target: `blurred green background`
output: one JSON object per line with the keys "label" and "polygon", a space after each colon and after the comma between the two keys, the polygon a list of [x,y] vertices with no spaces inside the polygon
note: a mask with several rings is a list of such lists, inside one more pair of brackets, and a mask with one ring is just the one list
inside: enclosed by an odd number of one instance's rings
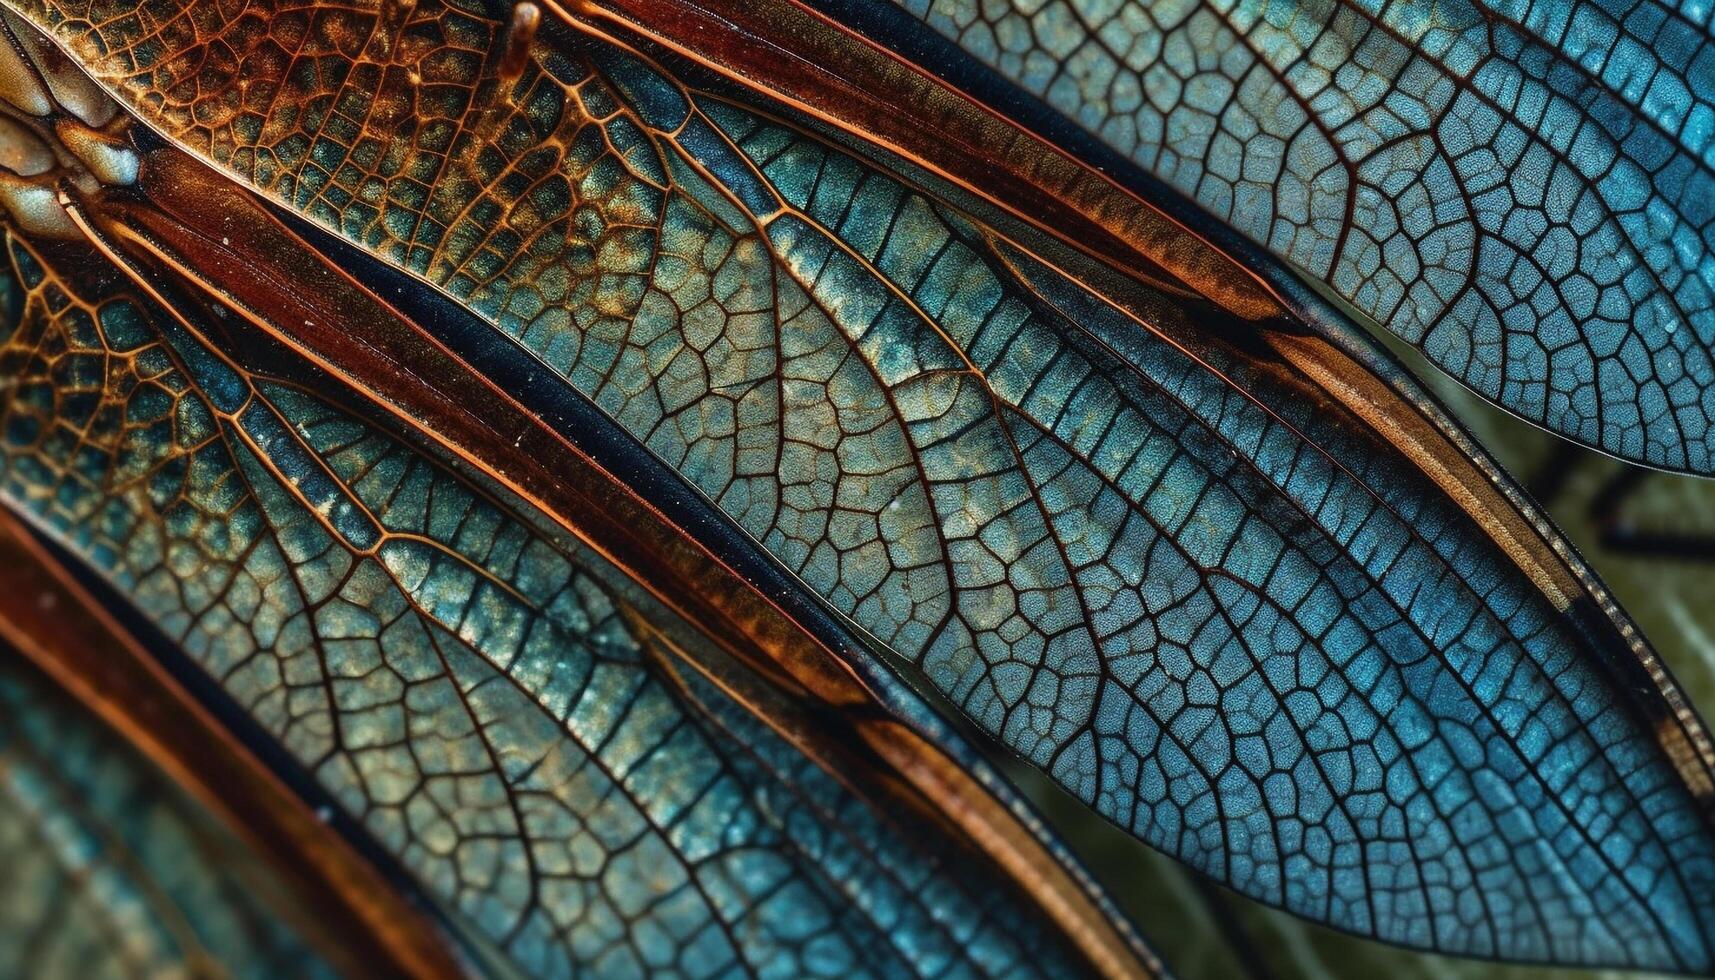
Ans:
{"label": "blurred green background", "polygon": [[[1715,710],[1715,481],[1651,472],[1567,443],[1488,405],[1405,350],[1395,350],[1557,523],[1633,617],[1706,718]],[[1021,777],[1020,781],[1083,856],[1090,869],[1129,912],[1175,973],[1188,980],[1237,977],[1286,980],[1329,977],[1398,980],[1571,980],[1575,978],[1642,978],[1653,974],[1521,966],[1427,954],[1354,937],[1311,924],[1232,893],[1148,849],[1083,811],[1076,803]]]}

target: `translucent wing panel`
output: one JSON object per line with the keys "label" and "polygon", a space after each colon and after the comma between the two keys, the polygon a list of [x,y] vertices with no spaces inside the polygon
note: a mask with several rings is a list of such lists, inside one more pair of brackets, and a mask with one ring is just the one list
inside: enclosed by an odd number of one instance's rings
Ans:
{"label": "translucent wing panel", "polygon": [[[1104,275],[1029,233],[1002,226],[905,166],[890,171],[730,91],[691,87],[615,47],[560,32],[511,58],[504,23],[485,11],[423,1],[392,22],[345,9],[250,9],[234,22],[214,3],[136,16],[35,8],[150,123],[255,189],[458,299],[546,367],[536,386],[570,385],[679,475],[828,606],[887,647],[884,661],[936,690],[973,722],[1128,831],[1257,897],[1359,933],[1441,950],[1568,962],[1708,968],[1715,934],[1715,847],[1699,798],[1708,776],[1683,749],[1687,727],[1638,669],[1650,656],[1554,551],[1502,539],[1468,486],[1448,485],[1366,420],[1282,369],[1279,350],[1203,303]],[[336,494],[317,508],[348,520]]]}
{"label": "translucent wing panel", "polygon": [[595,557],[560,546],[437,463],[298,386],[254,375],[107,273],[73,276],[13,236],[4,283],[8,307],[0,365],[5,392],[0,494],[100,572],[299,762],[470,933],[534,976],[560,976],[589,968],[608,975],[928,975],[955,968],[985,975],[1059,975],[1082,968],[1018,896],[935,823],[876,808],[686,662],[656,620],[667,615],[590,570]]}
{"label": "translucent wing panel", "polygon": [[1708,475],[1715,464],[1715,50],[1706,9],[1669,3],[1513,2],[1396,3],[1006,2],[899,0],[899,6],[1148,171],[1407,341],[1480,394],[1557,433],[1635,461]]}

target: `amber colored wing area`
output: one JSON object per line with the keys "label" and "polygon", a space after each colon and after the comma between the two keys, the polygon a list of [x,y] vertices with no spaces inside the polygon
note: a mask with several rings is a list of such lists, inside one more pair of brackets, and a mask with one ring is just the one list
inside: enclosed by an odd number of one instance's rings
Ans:
{"label": "amber colored wing area", "polygon": [[[526,407],[560,396],[600,410],[577,439],[611,472],[664,463],[670,478],[632,484],[696,544],[730,566],[767,569],[770,602],[827,614],[797,619],[874,690],[907,677],[1119,826],[1242,892],[1349,931],[1429,949],[1550,962],[1708,969],[1715,957],[1715,865],[1708,736],[1645,644],[1555,535],[1414,388],[1358,338],[1326,339],[1242,289],[1197,291],[1167,253],[1209,250],[1188,233],[1164,253],[1094,206],[1148,207],[1133,197],[1060,202],[1069,227],[1045,230],[929,145],[901,155],[825,98],[846,69],[880,63],[874,50],[786,2],[696,31],[658,14],[694,4],[547,6],[551,17],[435,0],[379,7],[32,1],[18,4],[153,129],[264,198],[368,255],[349,271],[375,288],[400,280],[461,308],[434,325],[451,360],[478,369]],[[57,442],[28,439],[6,479],[98,467],[82,485],[136,487],[127,510],[23,486],[4,491],[107,571],[459,911],[522,963],[783,963],[851,969],[857,954],[814,955],[799,933],[820,859],[779,863],[762,841],[792,841],[793,822],[755,838],[701,831],[769,786],[807,793],[814,767],[766,784],[720,752],[721,700],[692,678],[668,685],[628,593],[531,535],[524,521],[299,380],[249,367],[250,347],[197,337],[220,295],[255,295],[214,245],[219,218],[182,199],[187,170],[145,166],[141,205],[114,191],[85,199],[82,229],[141,284],[166,268],[203,298],[130,315],[91,295],[61,332],[122,353],[142,403],[113,415],[120,450],[42,458]],[[842,876],[825,896],[827,948],[856,949],[948,912],[923,886],[984,873],[966,861],[925,864],[906,834],[900,875],[858,902]],[[967,939],[933,948],[999,965],[1041,965],[1052,942],[969,885]],[[337,372],[354,369],[372,327],[341,320],[344,345],[280,302],[237,312]],[[596,850],[603,868],[649,869],[648,882],[584,874],[574,833],[590,798],[637,836]],[[18,373],[23,432],[89,428],[56,422],[63,370]],[[11,250],[26,307],[53,310],[54,267],[21,242]],[[784,96],[771,85],[762,47],[829,55]],[[500,431],[465,451],[502,484],[530,467]],[[861,77],[888,98],[923,80],[896,64]],[[443,813],[453,784],[476,808],[496,840]],[[1026,181],[1036,150],[1020,132],[1003,169]],[[917,87],[941,99],[925,126],[963,119],[955,92]],[[596,944],[605,923],[655,922],[674,924]],[[1157,258],[1134,270],[1115,258],[1114,243]],[[130,418],[163,434],[129,443]],[[670,855],[719,840],[700,862]]]}
{"label": "amber colored wing area", "polygon": [[920,813],[876,809],[854,787],[875,784],[859,764],[850,780],[805,746],[816,746],[816,721],[775,729],[798,708],[757,704],[769,695],[714,655],[680,652],[666,613],[599,575],[600,558],[556,543],[470,483],[326,401],[325,390],[258,375],[84,255],[52,259],[15,237],[10,244],[11,326],[2,360],[8,366],[6,498],[93,566],[272,738],[477,941],[534,975],[598,971],[922,973],[951,962],[985,973],[1064,972],[1080,961],[982,861],[958,859],[972,850]]}

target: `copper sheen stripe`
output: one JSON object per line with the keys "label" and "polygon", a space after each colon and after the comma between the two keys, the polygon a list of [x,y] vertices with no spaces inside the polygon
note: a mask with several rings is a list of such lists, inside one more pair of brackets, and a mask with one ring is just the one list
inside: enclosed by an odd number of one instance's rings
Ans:
{"label": "copper sheen stripe", "polygon": [[905,781],[932,802],[1034,900],[1102,976],[1151,977],[1157,968],[1121,933],[1080,881],[1050,853],[1021,817],[1000,804],[974,780],[946,777],[957,765],[925,740],[885,734],[872,722],[884,712],[877,698],[851,668],[768,597],[547,423],[281,224],[246,191],[176,149],[164,148],[146,158],[142,182],[147,204],[109,196],[67,205],[74,219],[121,267],[137,267],[139,285],[164,272],[217,301],[306,361],[338,379],[385,414],[501,484],[602,556],[729,653],[786,688],[849,715],[870,749],[893,761]]}
{"label": "copper sheen stripe", "polygon": [[753,90],[760,91],[823,122],[895,152],[991,204],[1122,271],[1169,290],[1206,297],[1246,322],[1287,316],[1286,306],[1262,279],[1214,245],[1117,182],[882,47],[792,0],[543,0],[547,9],[575,28],[623,44],[627,34],[661,45]]}
{"label": "copper sheen stripe", "polygon": [[1666,668],[1578,557],[1564,550],[1539,513],[1504,477],[1446,434],[1436,408],[1406,396],[1326,341],[1297,336],[1299,319],[1266,281],[1211,242],[1125,187],[970,96],[797,0],[542,0],[546,8],[577,29],[622,45],[634,37],[661,46],[750,90],[764,94],[860,140],[884,147],[1111,267],[1156,285],[1187,290],[1207,298],[1242,320],[1259,324],[1264,341],[1330,398],[1386,435],[1494,539],[1555,607],[1565,612],[1575,596],[1590,595],[1616,626],[1670,708],[1657,727],[1661,742],[1694,793],[1715,808],[1715,744]]}

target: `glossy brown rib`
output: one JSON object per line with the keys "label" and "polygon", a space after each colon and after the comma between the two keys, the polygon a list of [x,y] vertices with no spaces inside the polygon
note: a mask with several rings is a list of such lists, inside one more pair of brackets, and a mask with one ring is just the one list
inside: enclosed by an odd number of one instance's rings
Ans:
{"label": "glossy brown rib", "polygon": [[[1579,557],[1567,550],[1547,522],[1470,440],[1452,429],[1435,405],[1406,396],[1334,345],[1299,328],[1300,319],[1261,278],[1211,243],[1125,188],[932,75],[795,0],[547,0],[545,7],[575,27],[621,45],[634,38],[664,47],[734,82],[774,98],[859,139],[885,147],[1128,276],[1182,287],[1210,299],[1235,316],[1258,324],[1257,337],[1278,357],[1281,377],[1302,388],[1301,372],[1330,404],[1380,430],[1492,536],[1556,608],[1566,609],[1574,596],[1589,594],[1627,637],[1638,663],[1667,704],[1668,713],[1656,720],[1659,739],[1695,794],[1715,811],[1715,746],[1677,682]],[[1151,317],[1132,313],[1146,329]]]}
{"label": "glossy brown rib", "polygon": [[[1561,609],[1579,587],[1534,528],[1511,527],[1490,476],[1480,472],[1417,410],[1384,384],[1339,381],[1370,373],[1330,344],[1281,335],[1296,319],[1260,278],[1204,239],[1116,183],[884,49],[791,0],[586,0],[548,5],[570,23],[614,40],[608,28],[621,27],[872,143],[886,146],[1128,274],[1164,275],[1247,320],[1270,320],[1259,332],[1284,361],[1315,378],[1322,395],[1367,418],[1396,418],[1389,427],[1469,513],[1494,527],[1510,553]],[[1148,314],[1129,310],[1148,329]],[[902,104],[921,108],[900,113]]]}
{"label": "glossy brown rib", "polygon": [[880,46],[794,0],[547,0],[548,8],[574,26],[617,43],[643,38],[848,133],[891,150],[1115,269],[1158,285],[1181,285],[1248,321],[1259,321],[1259,338],[1280,358],[1284,380],[1302,387],[1293,370],[1313,380],[1320,397],[1383,432],[1497,542],[1557,609],[1567,609],[1574,597],[1589,594],[1618,626],[1670,711],[1657,719],[1657,736],[1697,797],[1715,811],[1715,745],[1674,678],[1583,562],[1561,544],[1545,519],[1466,438],[1450,432],[1437,407],[1406,397],[1334,345],[1294,328],[1299,319],[1266,283],[1212,243],[1102,174]]}
{"label": "glossy brown rib", "polygon": [[1322,389],[1335,394],[1344,407],[1398,445],[1412,450],[1411,459],[1474,518],[1559,609],[1567,609],[1574,596],[1593,595],[1604,613],[1617,622],[1648,677],[1666,703],[1667,712],[1655,720],[1657,738],[1690,789],[1708,811],[1715,812],[1715,744],[1682,688],[1582,560],[1562,544],[1534,505],[1481,461],[1483,450],[1471,443],[1461,443],[1395,390],[1324,341],[1313,337],[1270,333],[1268,344]]}
{"label": "glossy brown rib", "polygon": [[1270,286],[1218,248],[1127,189],[881,47],[791,0],[549,0],[544,5],[574,27],[622,44],[628,34],[662,45],[754,90],[760,91],[835,127],[883,145],[1022,220],[1155,286],[1207,298],[1243,320],[1261,321],[1287,313]]}
{"label": "glossy brown rib", "polygon": [[[1602,613],[1616,623],[1648,680],[1663,699],[1666,710],[1653,715],[1657,738],[1685,782],[1707,811],[1715,814],[1715,742],[1668,668],[1623,613],[1597,577],[1560,538],[1545,516],[1516,488],[1479,447],[1422,394],[1408,395],[1338,346],[1312,333],[1262,328],[1254,335],[1253,367],[1268,372],[1274,382],[1326,407],[1326,411],[1353,419],[1401,451],[1483,529],[1555,607],[1565,612],[1580,597],[1592,597]],[[1126,302],[1123,291],[1117,289],[1106,299],[1138,324],[1214,370],[1185,340],[1153,327],[1149,312]],[[1246,393],[1261,409],[1280,420],[1271,407]]]}
{"label": "glossy brown rib", "polygon": [[1370,373],[1331,345],[1278,336],[1299,321],[1268,284],[1225,252],[1122,186],[940,80],[794,0],[551,0],[546,5],[568,23],[620,44],[629,34],[663,46],[755,91],[759,91],[860,138],[899,154],[1122,272],[1158,283],[1164,277],[1249,321],[1266,321],[1259,332],[1284,359],[1312,376],[1327,395],[1366,418],[1414,416],[1388,427],[1421,453],[1425,469],[1478,519],[1493,525],[1517,561],[1561,608],[1581,586],[1535,527],[1507,526],[1491,474],[1472,464],[1421,412],[1382,383],[1354,384],[1337,380]]}
{"label": "glossy brown rib", "polygon": [[349,974],[454,979],[465,974],[439,926],[402,898],[394,887],[210,715],[43,547],[10,511],[0,508],[0,636],[199,798],[270,860],[314,920],[302,924],[333,963]]}
{"label": "glossy brown rib", "polygon": [[[71,206],[73,216],[117,263],[134,271],[141,286],[160,273],[200,290],[291,351],[352,387],[382,411],[510,490],[639,582],[663,603],[776,684],[837,711],[868,753],[885,760],[914,793],[932,802],[935,814],[1005,870],[1073,942],[1102,976],[1147,977],[1159,972],[1113,924],[1083,886],[1042,844],[1029,827],[932,745],[892,720],[856,675],[769,599],[546,423],[346,273],[335,268],[245,192],[176,150],[162,149],[145,161],[146,204],[118,195]],[[791,739],[795,729],[761,698],[744,696],[766,721]],[[830,744],[793,740],[817,757],[830,760]]]}

